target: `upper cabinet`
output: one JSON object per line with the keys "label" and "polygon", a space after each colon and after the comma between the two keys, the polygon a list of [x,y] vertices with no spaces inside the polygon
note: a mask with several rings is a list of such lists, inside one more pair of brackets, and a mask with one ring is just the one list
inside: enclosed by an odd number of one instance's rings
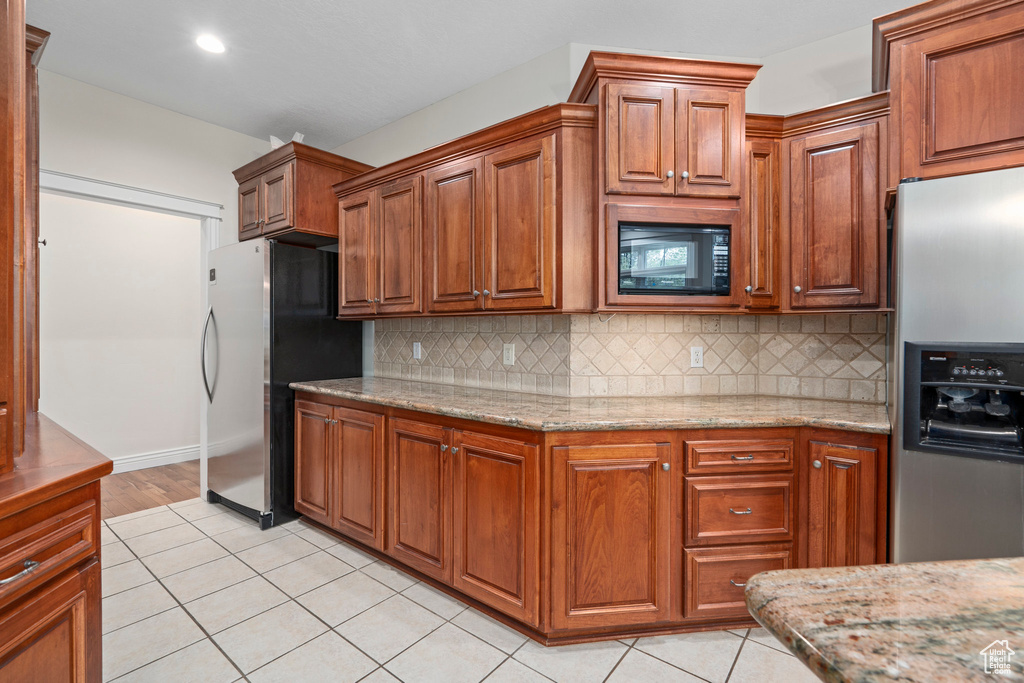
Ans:
{"label": "upper cabinet", "polygon": [[[339,201],[340,316],[365,318],[378,315],[457,314],[509,311],[592,311],[594,107],[586,105],[554,105],[511,120],[384,167],[334,187]],[[400,193],[400,183],[416,177],[416,192]]]}
{"label": "upper cabinet", "polygon": [[893,188],[902,177],[931,178],[1024,165],[1024,26],[1024,4],[1018,0],[963,0],[956,2],[928,2],[875,19],[873,90],[891,89],[893,122],[890,150],[893,162],[888,185]]}
{"label": "upper cabinet", "polygon": [[338,221],[336,202],[331,192],[332,185],[369,170],[370,166],[292,141],[234,171],[234,176],[239,185],[239,239],[244,240],[260,236],[273,237],[285,242],[315,246],[332,243],[337,239]]}

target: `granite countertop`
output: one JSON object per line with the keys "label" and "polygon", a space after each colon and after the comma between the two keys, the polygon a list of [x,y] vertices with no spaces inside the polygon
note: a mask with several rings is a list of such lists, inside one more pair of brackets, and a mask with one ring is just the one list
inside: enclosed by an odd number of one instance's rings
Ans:
{"label": "granite countertop", "polygon": [[[1024,681],[1024,558],[1011,558],[774,571],[757,574],[747,582],[746,603],[752,615],[825,681]],[[1007,648],[1015,653],[1004,659],[1009,669],[997,676],[986,672],[986,665],[997,666],[994,650]],[[981,653],[988,648],[994,657],[986,663]]]}
{"label": "granite countertop", "polygon": [[294,390],[399,408],[538,431],[577,431],[812,426],[863,432],[889,434],[890,426],[885,405],[774,396],[681,396],[601,398],[597,397],[566,397],[493,389],[472,388],[407,380],[380,378],[351,378],[346,379],[291,383]]}

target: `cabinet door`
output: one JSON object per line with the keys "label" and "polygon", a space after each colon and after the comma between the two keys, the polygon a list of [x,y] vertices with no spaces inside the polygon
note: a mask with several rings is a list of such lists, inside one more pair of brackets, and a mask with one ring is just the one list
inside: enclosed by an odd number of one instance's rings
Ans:
{"label": "cabinet door", "polygon": [[743,155],[744,97],[742,92],[677,88],[676,93],[676,145],[675,194],[689,196],[740,197]]}
{"label": "cabinet door", "polygon": [[754,309],[771,309],[779,307],[779,245],[781,170],[779,161],[780,153],[780,142],[767,140],[751,140],[746,143],[747,183],[747,196],[745,208],[749,228],[750,260],[750,273],[749,284],[746,288],[748,307]]}
{"label": "cabinet door", "polygon": [[538,624],[539,588],[539,523],[538,458],[536,445],[465,432],[452,455],[453,471],[453,492],[454,586],[468,595],[517,619],[532,625]]}
{"label": "cabinet door", "polygon": [[794,138],[790,144],[791,201],[790,205],[791,285],[790,301],[793,308],[828,308],[850,306],[878,306],[879,299],[880,248],[884,226],[881,216],[880,171],[880,122],[876,120]]}
{"label": "cabinet door", "polygon": [[670,195],[675,192],[675,180],[667,174],[674,172],[674,92],[672,88],[614,83],[606,86],[606,109],[607,113],[605,146],[606,164],[606,193]]}
{"label": "cabinet door", "polygon": [[390,463],[387,552],[398,560],[434,578],[447,582],[451,582],[451,509],[449,451],[452,441],[452,431],[435,425],[393,418],[389,423]]}
{"label": "cabinet door", "polygon": [[295,510],[314,520],[327,525],[331,524],[332,518],[330,483],[332,477],[330,427],[332,410],[330,406],[306,401],[296,401],[295,426],[295,453],[294,457],[295,477]]}
{"label": "cabinet door", "polygon": [[262,217],[265,221],[262,232],[268,234],[294,227],[294,161],[263,174],[261,184],[261,196],[263,211]]}
{"label": "cabinet door", "polygon": [[662,470],[662,465],[672,460],[672,446],[667,442],[587,446],[557,446],[552,449],[551,530],[551,626],[560,629],[655,623],[670,618],[671,511],[670,506],[671,473]]}
{"label": "cabinet door", "polygon": [[554,305],[556,210],[555,136],[545,138],[518,143],[498,152],[486,156],[484,160],[485,186],[485,247],[487,274],[483,293],[485,309],[508,310],[523,308],[548,308]]}
{"label": "cabinet door", "polygon": [[379,227],[377,239],[378,303],[376,309],[377,313],[422,313],[422,245],[421,222],[422,211],[421,178],[417,176],[387,185],[379,190]]}
{"label": "cabinet door", "polygon": [[830,567],[868,564],[876,562],[877,471],[878,451],[873,448],[846,446],[810,440],[808,457],[811,462],[808,487],[809,491],[807,542],[809,567]]}
{"label": "cabinet door", "polygon": [[260,186],[261,178],[257,177],[239,185],[239,241],[259,236],[262,228],[261,222]]}
{"label": "cabinet door", "polygon": [[476,310],[482,306],[483,226],[482,166],[480,158],[444,166],[426,175],[426,206],[427,264],[430,298],[428,306],[430,312]]}
{"label": "cabinet door", "polygon": [[363,316],[372,314],[375,310],[373,237],[376,223],[375,204],[372,191],[366,191],[339,200],[339,260],[338,279],[339,295],[338,299],[339,315]]}
{"label": "cabinet door", "polygon": [[331,525],[339,531],[380,551],[384,548],[383,514],[384,510],[384,416],[364,411],[335,407],[332,413],[334,446],[333,474],[331,479],[335,505]]}
{"label": "cabinet door", "polygon": [[66,572],[63,576],[31,594],[29,598],[0,613],[0,681],[20,682],[24,681],[85,683],[101,680],[100,565],[95,559],[83,569]]}

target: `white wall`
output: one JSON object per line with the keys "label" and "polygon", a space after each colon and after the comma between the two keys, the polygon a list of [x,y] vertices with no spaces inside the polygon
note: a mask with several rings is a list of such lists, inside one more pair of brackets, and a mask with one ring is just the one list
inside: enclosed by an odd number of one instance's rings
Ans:
{"label": "white wall", "polygon": [[[156,453],[171,461],[198,458],[199,404],[198,340],[201,321],[199,277],[200,221],[43,193],[40,204],[41,223],[48,245],[40,250],[40,411],[115,461],[116,469],[124,469],[124,458]],[[144,459],[143,467],[162,463]]]}
{"label": "white wall", "polygon": [[270,150],[270,143],[62,76],[45,70],[40,70],[40,154],[41,168],[224,205],[220,244],[237,242],[237,185],[230,172]]}

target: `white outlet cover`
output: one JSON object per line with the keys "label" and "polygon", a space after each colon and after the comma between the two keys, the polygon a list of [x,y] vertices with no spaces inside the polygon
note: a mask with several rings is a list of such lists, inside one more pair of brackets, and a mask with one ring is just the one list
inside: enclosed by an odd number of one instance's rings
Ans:
{"label": "white outlet cover", "polygon": [[422,350],[420,342],[413,342],[413,358],[419,360],[422,356]]}
{"label": "white outlet cover", "polygon": [[704,367],[703,358],[704,349],[700,346],[695,346],[690,348],[691,354],[691,368],[700,368]]}
{"label": "white outlet cover", "polygon": [[503,365],[511,366],[515,364],[515,347],[514,343],[503,344]]}

